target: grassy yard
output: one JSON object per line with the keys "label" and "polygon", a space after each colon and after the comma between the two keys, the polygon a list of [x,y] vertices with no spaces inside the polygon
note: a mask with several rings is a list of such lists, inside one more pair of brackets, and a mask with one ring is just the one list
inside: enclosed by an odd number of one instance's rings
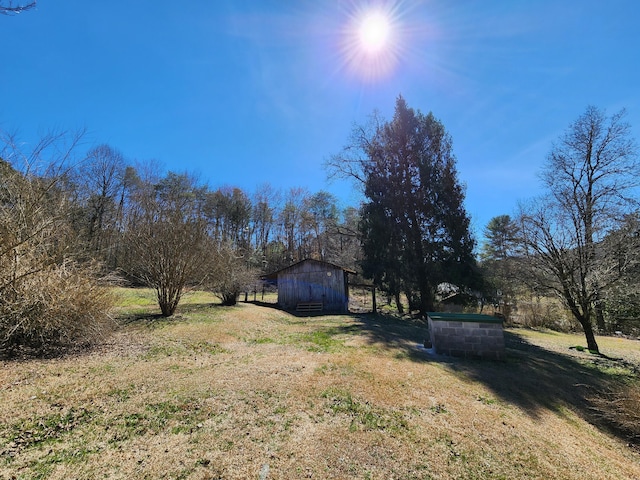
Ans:
{"label": "grassy yard", "polygon": [[620,433],[606,429],[591,400],[614,385],[634,382],[640,362],[639,341],[599,338],[604,353],[623,360],[604,360],[570,347],[585,343],[580,336],[525,330],[507,330],[507,359],[503,362],[474,361],[432,356],[420,347],[425,334],[424,325],[387,316],[357,315],[298,317],[264,306],[242,303],[235,307],[217,307],[215,298],[203,293],[187,294],[174,319],[158,318],[151,291],[120,290],[121,326],[108,342],[90,351],[58,359],[3,361],[0,376],[0,478],[33,479],[307,479],[640,479],[640,452]]}

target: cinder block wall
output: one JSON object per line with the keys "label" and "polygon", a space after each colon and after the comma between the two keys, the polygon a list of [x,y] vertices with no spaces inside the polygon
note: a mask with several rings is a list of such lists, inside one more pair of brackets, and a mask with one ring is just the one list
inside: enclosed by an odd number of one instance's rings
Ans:
{"label": "cinder block wall", "polygon": [[436,353],[458,357],[475,358],[503,359],[505,354],[505,347],[503,325],[500,319],[487,315],[439,313],[429,313],[428,320],[431,343]]}

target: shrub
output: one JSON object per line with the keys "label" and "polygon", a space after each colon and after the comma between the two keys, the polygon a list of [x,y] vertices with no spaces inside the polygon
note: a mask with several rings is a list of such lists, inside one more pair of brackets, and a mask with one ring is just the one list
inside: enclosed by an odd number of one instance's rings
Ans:
{"label": "shrub", "polygon": [[258,276],[257,270],[249,266],[242,254],[231,244],[223,241],[219,243],[211,253],[213,260],[211,264],[211,271],[206,283],[207,289],[216,295],[221,301],[222,305],[229,306],[235,305],[239,296],[242,291],[247,291],[248,286],[256,283]]}
{"label": "shrub", "polygon": [[80,264],[70,260],[79,250],[75,237],[69,226],[69,201],[60,186],[63,176],[54,174],[42,176],[21,173],[0,159],[0,356],[10,356],[21,350],[41,354],[48,353],[80,343],[90,342],[100,337],[111,323],[109,315],[111,300],[108,291],[99,284],[97,265]]}
{"label": "shrub", "polygon": [[19,351],[39,355],[50,354],[73,346],[86,345],[101,339],[111,330],[113,323],[109,311],[113,303],[113,298],[109,289],[100,283],[96,275],[96,269],[72,264],[64,264],[51,266],[26,276],[10,285],[0,299],[0,354],[5,357],[14,355]]}
{"label": "shrub", "polygon": [[607,424],[626,435],[631,443],[636,445],[640,445],[640,382],[636,381],[615,387],[607,391],[600,393],[597,397],[590,399],[598,416],[602,418]]}
{"label": "shrub", "polygon": [[534,328],[547,328],[558,331],[564,332],[575,331],[579,326],[557,299],[550,297],[531,296],[518,299],[517,310],[511,314],[511,318],[514,323],[527,327]]}

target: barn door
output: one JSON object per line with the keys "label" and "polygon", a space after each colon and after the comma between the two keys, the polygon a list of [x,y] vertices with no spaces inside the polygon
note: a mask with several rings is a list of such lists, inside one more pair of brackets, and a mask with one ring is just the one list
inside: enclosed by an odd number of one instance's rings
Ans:
{"label": "barn door", "polygon": [[327,274],[323,272],[315,272],[309,275],[309,282],[307,287],[308,293],[308,302],[324,302],[325,298],[324,277]]}

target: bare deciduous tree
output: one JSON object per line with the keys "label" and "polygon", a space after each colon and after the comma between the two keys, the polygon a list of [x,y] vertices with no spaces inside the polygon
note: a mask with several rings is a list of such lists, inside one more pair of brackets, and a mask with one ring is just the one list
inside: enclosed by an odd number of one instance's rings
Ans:
{"label": "bare deciduous tree", "polygon": [[302,222],[305,210],[305,201],[309,194],[307,190],[302,188],[291,188],[286,194],[284,201],[284,205],[280,212],[278,223],[279,233],[279,237],[285,247],[285,264],[288,265],[305,258],[305,249],[303,243],[304,231]]}
{"label": "bare deciduous tree", "polygon": [[203,222],[196,220],[184,220],[175,216],[166,216],[164,219],[148,222],[139,222],[133,230],[129,231],[127,243],[131,254],[131,272],[146,285],[155,290],[162,315],[168,317],[174,314],[186,286],[199,281],[198,275],[201,271],[203,261],[209,253],[206,249],[206,234]]}
{"label": "bare deciduous tree", "polygon": [[630,196],[638,183],[638,165],[635,143],[630,134],[630,125],[624,121],[624,110],[609,117],[602,111],[594,107],[588,107],[585,113],[578,118],[552,148],[541,176],[549,195],[521,208],[520,223],[523,247],[538,286],[559,295],[584,330],[589,350],[598,352],[599,348],[594,335],[593,320],[602,314],[601,298],[603,290],[619,276],[621,270],[612,263],[605,249],[599,248],[601,241],[624,220],[625,214],[637,205]]}
{"label": "bare deciduous tree", "polygon": [[255,239],[254,243],[257,254],[259,255],[264,268],[268,267],[267,249],[275,228],[277,209],[280,197],[280,192],[276,191],[268,184],[262,184],[256,191],[253,197],[252,218],[252,228]]}
{"label": "bare deciduous tree", "polygon": [[201,283],[206,273],[206,263],[210,256],[210,247],[206,223],[200,211],[202,199],[194,179],[186,175],[178,175],[171,172],[157,183],[141,182],[135,195],[126,234],[126,243],[128,247],[128,273],[155,290],[162,315],[168,317],[174,314],[186,285]]}
{"label": "bare deciduous tree", "polygon": [[325,261],[329,255],[328,249],[329,245],[329,232],[335,229],[338,219],[337,199],[331,194],[325,191],[320,191],[305,198],[303,216],[303,224],[309,232],[308,241],[309,257]]}
{"label": "bare deciduous tree", "polygon": [[366,173],[368,167],[372,164],[370,154],[371,150],[374,146],[372,140],[376,138],[376,134],[382,127],[384,120],[378,112],[374,111],[365,125],[354,125],[351,132],[347,144],[340,153],[333,155],[325,162],[324,166],[328,173],[328,179],[333,179],[338,178],[352,180],[356,188],[364,192],[366,181],[367,180]]}
{"label": "bare deciduous tree", "polygon": [[79,166],[76,173],[75,183],[78,191],[76,223],[75,227],[86,242],[91,252],[105,259],[112,268],[116,266],[115,252],[117,240],[117,230],[121,224],[122,211],[120,204],[124,193],[126,165],[123,154],[108,145],[99,145],[89,151],[86,158]]}

